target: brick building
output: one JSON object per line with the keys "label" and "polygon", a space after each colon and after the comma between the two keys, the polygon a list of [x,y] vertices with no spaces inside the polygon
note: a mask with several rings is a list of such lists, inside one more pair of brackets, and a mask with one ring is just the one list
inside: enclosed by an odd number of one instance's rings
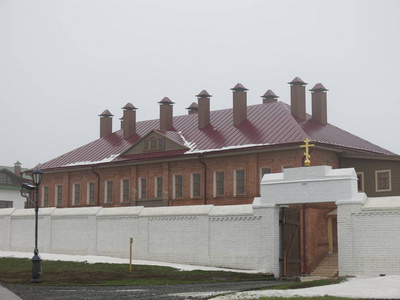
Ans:
{"label": "brick building", "polygon": [[211,96],[204,90],[197,95],[198,102],[189,106],[187,115],[173,116],[173,102],[166,97],[160,101],[160,119],[136,122],[136,107],[130,103],[123,107],[121,129],[112,131],[112,114],[106,109],[100,116],[100,138],[90,143],[47,162],[39,166],[44,173],[40,194],[40,205],[62,207],[101,206],[107,207],[120,206],[168,206],[212,204],[217,205],[247,204],[260,195],[259,183],[264,173],[281,172],[284,168],[304,166],[304,150],[300,146],[307,137],[314,145],[311,154],[311,165],[329,165],[334,168],[345,167],[360,167],[360,189],[366,191],[370,197],[377,193],[381,196],[400,195],[400,185],[394,186],[394,182],[400,182],[400,160],[398,155],[327,123],[327,90],[320,82],[310,90],[312,95],[312,115],[306,113],[306,83],[297,77],[290,83],[291,94],[290,105],[280,102],[272,91],[268,90],[262,97],[262,104],[247,106],[247,89],[239,83],[233,89],[233,108],[215,111],[210,110]]}

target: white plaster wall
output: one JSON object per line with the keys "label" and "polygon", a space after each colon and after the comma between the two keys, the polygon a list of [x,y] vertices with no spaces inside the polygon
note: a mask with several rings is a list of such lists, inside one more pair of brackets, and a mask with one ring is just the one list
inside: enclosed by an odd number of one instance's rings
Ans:
{"label": "white plaster wall", "polygon": [[11,190],[1,189],[0,192],[0,200],[5,201],[12,201],[13,203],[13,208],[22,209],[24,208],[24,204],[26,200],[25,198],[21,196],[21,194],[20,190]]}
{"label": "white plaster wall", "polygon": [[[279,268],[273,269],[274,263],[264,263],[272,258],[278,262],[278,250],[274,256],[267,251],[268,245],[277,244],[264,234],[270,225],[269,216],[264,208],[245,205],[217,207],[208,205],[200,206],[149,208],[138,207],[120,208],[105,208],[95,207],[91,208],[41,209],[39,213],[39,242],[38,247],[40,252],[60,253],[86,255],[102,255],[129,258],[129,240],[133,237],[133,255],[136,259],[183,263],[199,265],[261,270],[272,273],[279,272]],[[0,234],[0,250],[32,251],[34,247],[34,210],[5,210],[0,216],[0,224],[9,225],[8,233]],[[279,211],[279,207],[268,208],[267,211]],[[279,220],[275,219],[277,225]]]}
{"label": "white plaster wall", "polygon": [[388,198],[372,199],[364,198],[357,202],[347,204],[342,202],[338,202],[338,221],[340,275],[356,275],[377,276],[381,274],[391,275],[400,274],[400,196],[388,202]]}

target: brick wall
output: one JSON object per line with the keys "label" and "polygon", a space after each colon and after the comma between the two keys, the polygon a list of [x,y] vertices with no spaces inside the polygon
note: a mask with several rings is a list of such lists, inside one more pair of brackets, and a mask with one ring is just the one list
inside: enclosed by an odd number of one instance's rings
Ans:
{"label": "brick wall", "polygon": [[[45,204],[43,198],[43,188],[48,186],[49,192],[48,206],[67,207],[99,206],[108,207],[140,205],[147,206],[162,206],[199,205],[203,204],[226,205],[251,204],[255,197],[260,196],[261,168],[270,168],[272,173],[280,173],[284,167],[302,167],[303,149],[298,149],[274,151],[255,153],[244,153],[227,155],[215,157],[206,157],[188,159],[184,157],[180,160],[176,161],[125,166],[98,166],[93,169],[89,167],[74,171],[63,170],[58,172],[44,174],[40,192],[41,206]],[[338,161],[335,153],[321,149],[313,149],[311,161],[313,165],[329,164],[334,168],[338,168]],[[225,192],[223,196],[215,196],[214,187],[215,183],[214,176],[217,171],[225,171]],[[235,170],[245,170],[245,195],[235,195]],[[194,172],[201,175],[201,195],[197,197],[191,197],[191,177]],[[183,192],[182,197],[174,197],[174,175],[182,175],[183,181]],[[122,179],[129,179],[130,184],[129,201],[121,202],[121,183]],[[163,177],[163,197],[157,198],[155,194],[155,177]],[[113,193],[112,202],[105,201],[106,181],[113,181]],[[147,185],[146,198],[141,199],[139,193],[140,189],[139,182],[140,177],[146,179]],[[88,192],[88,183],[95,183],[95,200],[91,205],[87,198]],[[56,185],[63,185],[62,205],[57,205],[56,198]],[[74,203],[74,184],[80,184],[80,203]]]}

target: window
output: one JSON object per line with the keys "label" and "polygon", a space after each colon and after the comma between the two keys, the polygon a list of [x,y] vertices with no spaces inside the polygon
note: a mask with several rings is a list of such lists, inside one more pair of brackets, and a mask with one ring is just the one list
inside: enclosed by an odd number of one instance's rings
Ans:
{"label": "window", "polygon": [[269,174],[272,173],[271,168],[264,167],[260,169],[260,182],[265,174]]}
{"label": "window", "polygon": [[161,177],[155,177],[155,197],[158,198],[162,198],[162,192],[163,178]]}
{"label": "window", "polygon": [[95,204],[95,183],[88,183],[87,194],[87,203],[90,204]]}
{"label": "window", "polygon": [[183,196],[183,179],[182,175],[175,175],[174,178],[174,197],[177,198],[182,198]]}
{"label": "window", "polygon": [[80,203],[80,198],[81,188],[80,184],[74,184],[73,187],[73,205],[79,205]]}
{"label": "window", "polygon": [[379,192],[391,191],[391,170],[382,170],[380,171],[375,171],[376,177],[376,191]]}
{"label": "window", "polygon": [[149,138],[144,140],[144,151],[160,150],[164,149],[164,138],[162,137],[151,137]]}
{"label": "window", "polygon": [[201,196],[201,175],[197,173],[193,173],[191,177],[191,197],[193,198],[197,198]]}
{"label": "window", "polygon": [[147,179],[145,178],[139,178],[139,199],[140,197],[142,199],[147,198]]}
{"label": "window", "polygon": [[237,196],[244,195],[245,193],[245,171],[243,170],[236,170],[235,173],[235,188],[234,195]]}
{"label": "window", "polygon": [[364,173],[362,172],[358,172],[357,175],[358,182],[357,183],[358,187],[358,191],[360,192],[364,192]]}
{"label": "window", "polygon": [[11,179],[10,178],[10,177],[3,173],[0,173],[0,184],[4,184],[11,185],[12,183]]}
{"label": "window", "polygon": [[290,164],[288,165],[283,165],[282,168],[282,173],[284,169],[293,168],[294,168],[294,166]]}
{"label": "window", "polygon": [[105,203],[109,203],[109,204],[113,202],[113,181],[106,181],[105,190]]}
{"label": "window", "polygon": [[56,188],[56,206],[62,206],[62,202],[63,186],[61,185],[57,185]]}
{"label": "window", "polygon": [[129,202],[130,198],[129,195],[130,188],[129,187],[129,181],[128,179],[125,179],[121,180],[121,202]]}
{"label": "window", "polygon": [[43,205],[44,207],[48,207],[49,205],[49,188],[48,186],[44,186],[43,189]]}
{"label": "window", "polygon": [[214,173],[214,197],[223,196],[224,196],[225,192],[224,190],[225,184],[225,179],[224,172],[220,171],[218,171]]}

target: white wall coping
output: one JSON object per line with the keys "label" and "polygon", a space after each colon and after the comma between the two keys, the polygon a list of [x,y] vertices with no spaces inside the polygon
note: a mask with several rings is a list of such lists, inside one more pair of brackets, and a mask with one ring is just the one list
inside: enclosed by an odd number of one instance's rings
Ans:
{"label": "white wall coping", "polygon": [[250,203],[246,205],[240,205],[214,206],[210,212],[209,215],[214,217],[217,216],[228,216],[253,215],[253,207]]}
{"label": "white wall coping", "polygon": [[[17,209],[12,213],[12,217],[16,217],[33,216],[35,215],[35,210],[32,208],[28,209]],[[40,217],[45,216],[49,216],[53,214],[53,212],[57,209],[54,207],[50,207],[46,208],[39,208],[38,215]]]}
{"label": "white wall coping", "polygon": [[312,182],[330,181],[341,180],[346,180],[350,179],[357,180],[356,174],[353,168],[338,169],[334,169],[330,166],[316,166],[314,167],[305,167],[284,169],[284,173],[277,173],[265,174],[261,182],[262,185],[269,185],[286,184]]}
{"label": "white wall coping", "polygon": [[212,205],[195,205],[193,206],[179,206],[163,207],[145,208],[141,211],[140,216],[148,217],[165,216],[179,216],[186,215],[190,216],[201,215],[208,215],[214,206]]}
{"label": "white wall coping", "polygon": [[390,197],[374,197],[368,198],[364,204],[361,209],[364,210],[399,210],[400,208],[400,196],[392,196]]}
{"label": "white wall coping", "polygon": [[335,203],[338,207],[340,205],[353,204],[359,204],[363,205],[366,201],[367,199],[367,195],[364,193],[360,193],[359,191],[359,193],[352,196],[352,198],[348,199],[342,199],[335,202]]}
{"label": "white wall coping", "polygon": [[16,209],[17,208],[2,208],[4,209],[0,209],[0,216],[8,216],[12,214]]}
{"label": "white wall coping", "polygon": [[56,209],[52,215],[53,216],[57,217],[68,216],[96,216],[102,208],[103,207],[79,207],[75,208],[60,208]]}
{"label": "white wall coping", "polygon": [[97,215],[97,216],[101,217],[114,216],[137,216],[141,213],[144,208],[143,206],[132,206],[128,207],[119,207],[107,208],[101,209]]}

